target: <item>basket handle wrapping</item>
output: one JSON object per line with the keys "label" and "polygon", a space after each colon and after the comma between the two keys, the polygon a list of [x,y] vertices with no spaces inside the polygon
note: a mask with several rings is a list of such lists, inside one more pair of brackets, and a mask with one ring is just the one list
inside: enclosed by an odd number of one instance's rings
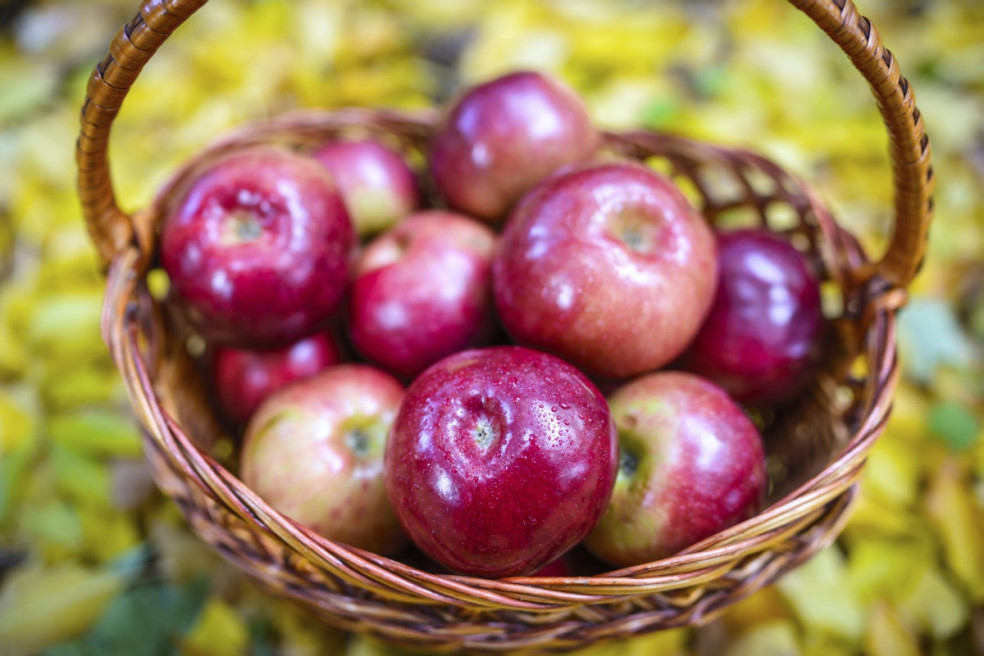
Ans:
{"label": "basket handle wrapping", "polygon": [[[869,83],[889,134],[895,198],[895,221],[893,235],[884,257],[869,273],[878,273],[891,285],[905,288],[917,273],[923,259],[932,211],[933,172],[930,164],[931,150],[912,88],[900,72],[896,59],[883,45],[879,34],[867,18],[860,15],[852,0],[788,0],[793,5],[808,15],[841,47]],[[172,32],[208,0],[144,0],[136,16],[119,30],[111,42],[107,56],[96,66],[88,82],[87,95],[81,110],[81,126],[76,152],[79,191],[85,220],[102,261],[107,264],[136,240],[133,220],[117,203],[109,168],[108,141],[112,124],[128,92],[143,67]]]}

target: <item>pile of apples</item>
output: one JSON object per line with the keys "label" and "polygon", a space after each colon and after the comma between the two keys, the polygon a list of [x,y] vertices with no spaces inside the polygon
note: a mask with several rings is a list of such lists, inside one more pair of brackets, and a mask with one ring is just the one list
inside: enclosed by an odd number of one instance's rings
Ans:
{"label": "pile of apples", "polygon": [[487,578],[568,571],[555,565],[578,544],[609,565],[628,566],[663,558],[757,513],[768,487],[761,436],[740,405],[768,408],[792,399],[811,377],[823,324],[817,280],[806,258],[782,238],[758,228],[716,233],[668,177],[608,152],[581,99],[559,82],[537,72],[516,72],[467,89],[449,104],[426,149],[426,166],[414,171],[401,151],[379,137],[339,138],[308,152],[271,145],[243,147],[216,160],[170,201],[160,229],[161,262],[170,279],[170,302],[212,347],[212,386],[226,417],[243,431],[240,478],[275,509],[331,540],[393,556],[413,543],[440,568]]}

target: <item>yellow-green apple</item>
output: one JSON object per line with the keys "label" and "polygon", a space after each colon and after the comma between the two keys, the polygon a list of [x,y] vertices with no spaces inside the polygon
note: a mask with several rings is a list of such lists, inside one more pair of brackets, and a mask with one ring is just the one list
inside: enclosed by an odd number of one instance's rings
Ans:
{"label": "yellow-green apple", "polygon": [[679,355],[697,332],[711,304],[716,284],[717,264],[713,232],[671,181],[639,163],[612,162],[581,167],[550,178],[526,195],[509,216],[493,266],[494,298],[502,325],[517,342],[557,354],[590,374],[604,378],[623,378],[660,368]]}
{"label": "yellow-green apple", "polygon": [[608,508],[585,541],[586,548],[601,559],[615,566],[632,566],[666,557],[756,514],[767,486],[763,446],[758,430],[723,390],[706,380],[689,373],[663,371],[632,380],[608,398],[618,431],[620,447],[619,472]]}
{"label": "yellow-green apple", "polygon": [[341,364],[329,368],[312,377],[291,383],[268,398],[250,419],[244,439],[240,470],[242,480],[273,508],[331,540],[383,554],[395,554],[407,543],[387,498],[384,480],[383,462],[388,435],[403,395],[403,386],[389,374],[364,364]]}
{"label": "yellow-green apple", "polygon": [[393,428],[386,455],[386,480],[388,495],[404,528],[422,552],[451,570],[486,577],[503,577],[534,572],[570,549],[588,533],[608,503],[617,465],[617,437],[605,399],[583,374],[560,358],[519,346],[501,346],[457,352],[433,365],[410,383]]}

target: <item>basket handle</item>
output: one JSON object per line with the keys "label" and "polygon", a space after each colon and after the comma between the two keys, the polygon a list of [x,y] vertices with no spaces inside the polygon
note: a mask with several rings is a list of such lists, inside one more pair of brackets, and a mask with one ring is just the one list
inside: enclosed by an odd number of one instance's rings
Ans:
{"label": "basket handle", "polygon": [[[893,235],[885,255],[867,274],[880,274],[890,285],[906,287],[918,271],[925,253],[928,229],[932,216],[933,171],[930,165],[931,149],[911,86],[901,74],[895,58],[883,45],[879,34],[867,18],[860,15],[852,0],[788,0],[805,13],[839,45],[870,84],[889,134],[895,193],[895,222]],[[90,78],[81,114],[81,127],[76,150],[79,193],[90,234],[104,263],[108,263],[135,240],[133,219],[118,206],[110,173],[107,150],[111,127],[125,97],[143,67],[172,32],[208,0],[143,0],[138,14],[119,30],[111,42],[108,55],[96,66]]]}

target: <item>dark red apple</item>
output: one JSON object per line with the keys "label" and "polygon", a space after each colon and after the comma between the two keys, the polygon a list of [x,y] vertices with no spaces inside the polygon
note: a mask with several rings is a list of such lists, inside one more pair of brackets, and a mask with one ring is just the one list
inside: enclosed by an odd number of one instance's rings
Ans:
{"label": "dark red apple", "polygon": [[684,357],[682,366],[717,383],[738,401],[752,405],[777,405],[798,395],[810,380],[819,355],[823,320],[819,284],[805,256],[782,237],[762,229],[746,229],[722,233],[718,237],[719,280],[716,294],[708,316]]}
{"label": "dark red apple", "polygon": [[314,160],[279,148],[260,146],[233,152],[212,163],[169,208],[163,221],[160,238],[162,264],[170,278],[172,291],[194,326],[210,340],[242,346],[269,348],[283,346],[320,329],[341,302],[347,284],[349,260],[355,238],[348,215],[327,171]]}
{"label": "dark red apple", "polygon": [[378,233],[395,225],[398,221],[418,208],[420,204],[420,196],[414,174],[400,154],[379,142],[371,139],[328,142],[312,154],[331,174],[346,205],[356,231],[361,236]]}
{"label": "dark red apple", "polygon": [[338,346],[328,332],[322,332],[300,340],[282,349],[266,350],[239,349],[230,347],[220,347],[216,349],[214,364],[214,386],[221,408],[230,419],[240,423],[246,422],[264,399],[292,381],[310,377],[341,360]]}
{"label": "dark red apple", "polygon": [[601,140],[583,103],[577,95],[557,80],[540,73],[523,71],[509,74],[470,88],[451,104],[449,111],[436,132],[429,154],[430,172],[441,194],[453,208],[488,221],[500,221],[520,196],[559,167],[587,160],[595,154]]}
{"label": "dark red apple", "polygon": [[617,566],[632,566],[666,557],[756,514],[767,486],[763,446],[758,430],[725,392],[708,381],[689,373],[659,372],[636,379],[615,392],[608,401],[618,429],[620,446],[620,467],[613,494],[607,510],[584,542],[587,549],[603,560]]}
{"label": "dark red apple", "polygon": [[283,388],[265,401],[251,419],[244,438],[240,474],[243,481],[273,508],[329,539],[382,554],[395,554],[407,543],[386,496],[383,462],[388,434],[404,393],[401,384],[385,372],[362,364],[341,364]]}
{"label": "dark red apple", "polygon": [[464,348],[484,345],[492,338],[495,326],[491,292],[491,262],[497,238],[490,228],[464,216],[442,211],[427,211],[410,216],[394,228],[371,242],[358,259],[349,304],[349,330],[352,343],[358,351],[387,370],[408,378],[413,377],[438,360]]}
{"label": "dark red apple", "polygon": [[463,351],[443,359],[422,373],[409,387],[394,425],[386,455],[387,491],[403,527],[421,550],[451,570],[486,577],[503,577],[534,572],[571,548],[587,534],[608,503],[617,463],[617,439],[606,401],[588,379],[571,365],[545,353],[514,345]]}
{"label": "dark red apple", "polygon": [[518,342],[546,350],[601,378],[621,378],[657,369],[678,356],[696,334],[713,300],[717,266],[714,238],[709,227],[670,180],[639,164],[615,162],[577,169],[549,179],[525,196],[508,219],[493,266],[494,298],[503,326]]}
{"label": "dark red apple", "polygon": [[566,554],[558,558],[543,566],[529,575],[533,577],[556,577],[561,578],[575,576],[570,562],[565,558]]}

